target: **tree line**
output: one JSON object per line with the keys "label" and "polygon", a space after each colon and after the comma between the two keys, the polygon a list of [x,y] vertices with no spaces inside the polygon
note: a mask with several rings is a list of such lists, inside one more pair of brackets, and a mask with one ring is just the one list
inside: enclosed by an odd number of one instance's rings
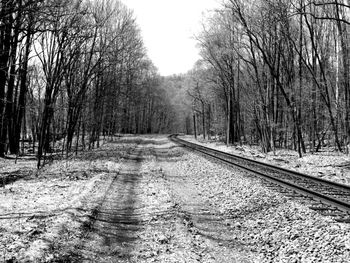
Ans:
{"label": "tree line", "polygon": [[264,152],[274,151],[278,147],[295,149],[301,157],[306,151],[317,152],[325,146],[332,146],[338,151],[347,152],[350,141],[350,59],[349,35],[350,29],[350,3],[346,0],[327,1],[323,0],[226,0],[219,9],[213,11],[205,20],[202,32],[197,36],[202,58],[187,76],[190,82],[186,87],[192,109],[188,113],[188,117],[192,116],[190,133],[199,133],[208,138],[218,136],[228,144],[243,143],[259,144]]}
{"label": "tree line", "polygon": [[201,57],[192,70],[185,74],[161,78],[147,55],[138,26],[131,10],[117,0],[0,0],[0,158],[9,153],[18,155],[23,152],[25,141],[29,141],[38,161],[38,168],[42,165],[47,154],[58,150],[67,156],[72,151],[99,146],[101,136],[111,136],[117,133],[160,133],[183,132],[208,139],[214,138],[223,140],[228,144],[247,143],[260,145],[263,151],[268,152],[280,147],[295,149],[301,155],[308,150],[315,153],[325,146],[333,146],[337,151],[347,152],[350,141],[350,97],[349,46],[350,6],[347,0],[280,0],[225,0],[220,8],[212,11],[205,19],[201,33],[196,36]]}
{"label": "tree line", "polygon": [[19,155],[23,150],[23,141],[30,141],[38,160],[38,167],[42,166],[46,155],[60,146],[60,151],[67,155],[71,151],[99,146],[101,135],[107,136],[119,133],[145,133],[166,132],[171,129],[171,117],[174,112],[167,101],[165,89],[155,67],[147,56],[140,32],[132,11],[117,0],[1,0],[0,5],[0,157],[4,157],[8,153]]}

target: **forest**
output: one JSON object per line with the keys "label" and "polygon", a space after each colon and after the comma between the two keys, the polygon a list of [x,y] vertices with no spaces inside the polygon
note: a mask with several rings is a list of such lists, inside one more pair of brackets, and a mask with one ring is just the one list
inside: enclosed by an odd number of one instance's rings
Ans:
{"label": "forest", "polygon": [[43,166],[46,156],[57,150],[63,155],[82,149],[98,147],[100,138],[124,133],[140,134],[163,133],[186,133],[208,140],[223,140],[227,145],[236,144],[260,145],[263,152],[273,151],[277,148],[294,149],[301,156],[308,151],[316,152],[327,146],[337,151],[348,153],[350,141],[350,49],[349,45],[350,5],[347,0],[245,0],[225,0],[218,9],[210,11],[203,17],[202,31],[195,36],[201,57],[188,73],[170,76],[160,76],[157,69],[147,55],[140,30],[132,10],[117,0],[1,0],[0,9],[0,157],[10,154],[21,155],[25,148],[37,156],[37,167]]}
{"label": "forest", "polygon": [[[0,261],[5,263],[34,262],[174,262],[230,263],[240,262],[350,262],[350,4],[349,0],[0,0]],[[153,39],[165,64],[153,53],[148,37],[150,20]],[[195,32],[187,32],[189,24],[196,28]],[[190,56],[195,44],[198,48],[194,57]],[[213,8],[205,9],[212,2]]]}
{"label": "forest", "polygon": [[67,154],[73,150],[98,147],[100,134],[104,136],[117,133],[148,133],[169,132],[170,122],[172,113],[164,96],[165,90],[153,64],[147,57],[138,26],[131,10],[118,1],[110,0],[91,1],[75,0],[1,0],[0,19],[0,121],[0,156],[4,157],[6,153],[22,154],[24,142],[30,142],[31,151],[37,154],[39,168],[45,155],[55,150],[60,142],[61,152]]}
{"label": "forest", "polygon": [[245,1],[232,0],[224,2],[222,9],[216,10],[205,22],[202,33],[197,36],[202,58],[191,72],[192,85],[188,92],[192,100],[193,117],[196,121],[194,127],[205,138],[219,135],[228,144],[259,144],[264,152],[273,151],[277,148],[287,148],[297,150],[300,156],[307,151],[314,152],[320,151],[324,147],[330,147],[341,152],[349,152],[350,127],[349,118],[350,105],[349,52],[349,16],[350,6],[348,1],[306,0],[281,1],[265,0]]}

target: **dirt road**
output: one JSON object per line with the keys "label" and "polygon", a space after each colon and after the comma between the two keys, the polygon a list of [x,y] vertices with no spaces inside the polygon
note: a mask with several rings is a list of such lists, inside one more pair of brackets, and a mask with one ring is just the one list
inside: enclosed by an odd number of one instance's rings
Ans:
{"label": "dirt road", "polygon": [[233,238],[230,234],[228,220],[201,198],[201,194],[196,189],[196,183],[192,178],[182,177],[180,173],[172,171],[172,164],[182,158],[186,152],[181,148],[171,143],[165,138],[161,140],[157,139],[145,138],[125,155],[119,172],[115,174],[100,206],[96,207],[89,225],[85,229],[83,234],[75,242],[71,242],[69,247],[61,247],[59,254],[64,255],[60,259],[56,257],[55,261],[63,260],[74,262],[251,262],[248,255],[240,245],[235,243]]}
{"label": "dirt road", "polygon": [[[174,144],[164,136],[127,136],[107,143],[100,148],[83,154],[71,160],[57,161],[34,175],[7,185],[0,192],[0,261],[7,262],[136,262],[191,262],[216,263],[275,262],[347,262],[350,255],[350,225],[336,222],[277,192],[268,188],[264,182],[244,172],[220,165]],[[24,161],[20,165],[36,170]]]}

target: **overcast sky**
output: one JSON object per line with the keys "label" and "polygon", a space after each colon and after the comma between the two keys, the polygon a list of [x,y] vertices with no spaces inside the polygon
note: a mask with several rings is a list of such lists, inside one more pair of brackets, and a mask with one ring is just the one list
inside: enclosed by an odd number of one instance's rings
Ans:
{"label": "overcast sky", "polygon": [[148,51],[148,55],[158,69],[160,74],[164,76],[186,72],[191,69],[196,60],[199,58],[198,51],[193,35],[200,31],[202,17],[202,13],[219,6],[220,0],[121,0],[125,5],[134,10],[137,22],[141,29],[144,43]]}

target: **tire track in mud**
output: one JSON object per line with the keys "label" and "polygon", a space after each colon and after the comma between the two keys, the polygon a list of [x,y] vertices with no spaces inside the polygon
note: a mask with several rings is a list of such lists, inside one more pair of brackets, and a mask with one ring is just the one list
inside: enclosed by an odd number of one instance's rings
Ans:
{"label": "tire track in mud", "polygon": [[142,227],[142,223],[136,212],[142,205],[139,199],[138,187],[141,178],[139,172],[142,160],[142,149],[138,147],[125,158],[125,162],[122,166],[120,171],[112,182],[106,194],[103,202],[94,216],[90,231],[82,241],[82,246],[79,253],[82,257],[80,262],[120,262],[116,259],[126,262],[130,257],[133,250],[133,244],[137,238],[137,234]]}
{"label": "tire track in mud", "polygon": [[120,171],[106,193],[106,198],[96,213],[93,224],[89,232],[82,241],[83,244],[80,249],[80,259],[76,262],[181,262],[204,262],[202,257],[206,248],[203,241],[198,238],[191,230],[188,219],[184,212],[174,200],[166,179],[161,167],[155,149],[158,143],[141,143],[138,147],[122,166]]}
{"label": "tire track in mud", "polygon": [[219,214],[196,189],[195,182],[171,171],[172,163],[185,159],[184,151],[165,140],[160,142],[156,140],[144,140],[125,157],[119,173],[115,177],[110,185],[100,206],[96,209],[90,225],[75,248],[71,258],[67,261],[57,261],[62,262],[161,262],[185,263],[200,262],[206,263],[217,262],[252,262],[245,259],[245,254],[239,252],[240,244],[235,243],[233,237],[229,235],[229,227],[225,225],[225,221]]}

